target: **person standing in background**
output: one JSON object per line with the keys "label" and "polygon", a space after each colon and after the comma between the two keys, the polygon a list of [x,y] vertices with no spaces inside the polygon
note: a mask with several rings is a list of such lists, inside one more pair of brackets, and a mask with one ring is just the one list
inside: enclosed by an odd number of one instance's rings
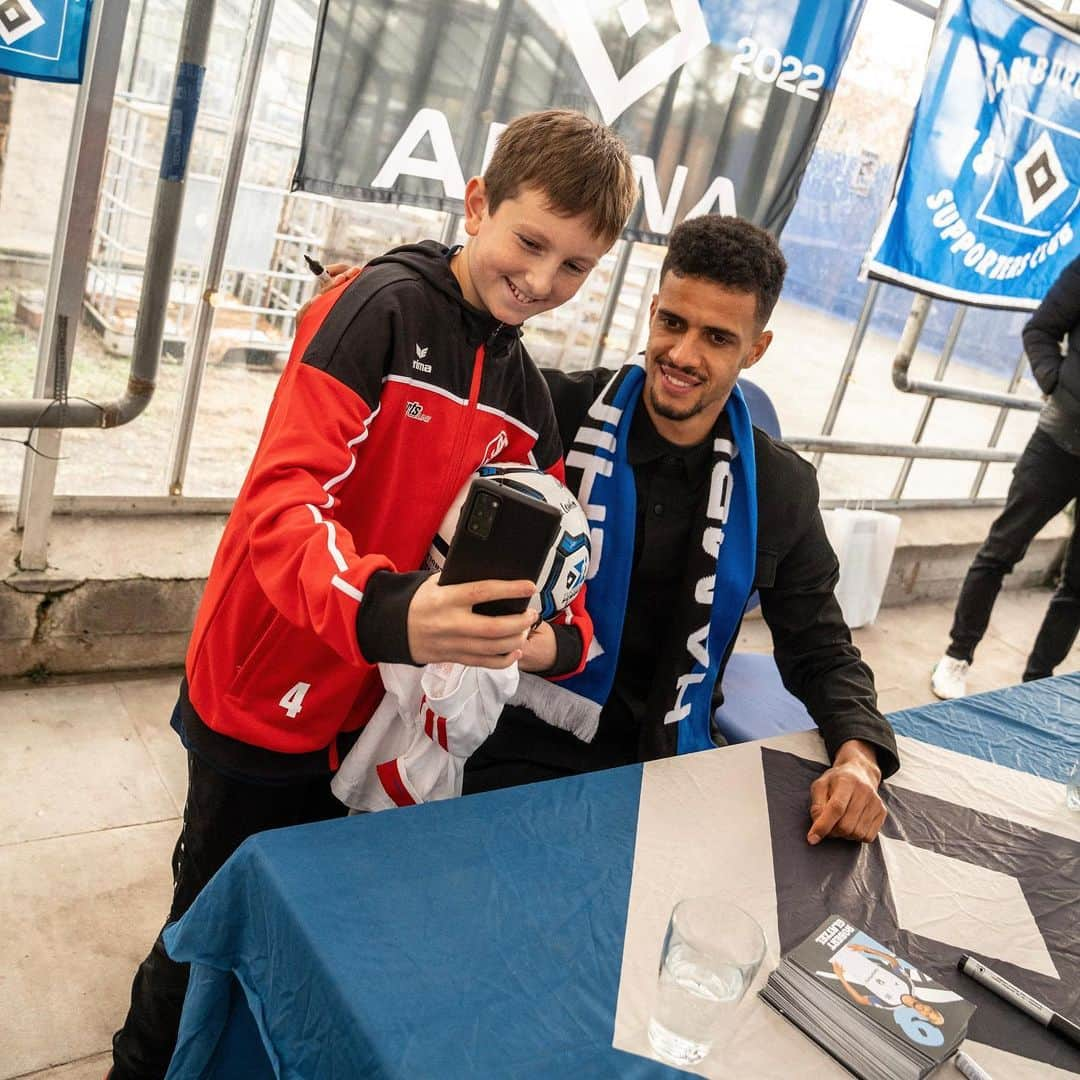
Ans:
{"label": "person standing in background", "polygon": [[[1003,579],[1023,557],[1038,531],[1080,494],[1080,261],[1078,257],[1067,266],[1023,329],[1022,339],[1035,380],[1047,399],[1032,435],[1017,462],[1005,505],[967,572],[957,603],[948,648],[932,672],[931,689],[939,699],[954,699],[967,694],[967,677],[975,649],[985,633]],[[1069,653],[1080,627],[1080,561],[1075,523],[1058,583],[1021,676],[1024,682],[1049,677]]]}

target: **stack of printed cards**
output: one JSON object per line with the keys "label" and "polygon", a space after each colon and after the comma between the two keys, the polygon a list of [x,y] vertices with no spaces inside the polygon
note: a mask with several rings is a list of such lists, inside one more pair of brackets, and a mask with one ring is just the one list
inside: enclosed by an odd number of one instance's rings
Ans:
{"label": "stack of printed cards", "polygon": [[770,976],[760,996],[854,1074],[867,1080],[919,1080],[954,1052],[964,1038],[974,1007],[958,994],[919,972],[915,967],[841,917],[832,916],[809,937],[789,952]]}

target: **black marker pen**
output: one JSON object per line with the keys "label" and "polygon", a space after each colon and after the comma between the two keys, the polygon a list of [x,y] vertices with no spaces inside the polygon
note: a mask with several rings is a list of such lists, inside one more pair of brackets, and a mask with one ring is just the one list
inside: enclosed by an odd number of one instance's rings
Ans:
{"label": "black marker pen", "polygon": [[974,979],[1004,1000],[1026,1013],[1045,1027],[1080,1047],[1080,1026],[1054,1011],[965,953],[959,958],[957,966],[959,971]]}
{"label": "black marker pen", "polygon": [[303,257],[312,273],[315,275],[319,283],[324,286],[329,285],[333,279],[329,273],[319,261],[304,253]]}

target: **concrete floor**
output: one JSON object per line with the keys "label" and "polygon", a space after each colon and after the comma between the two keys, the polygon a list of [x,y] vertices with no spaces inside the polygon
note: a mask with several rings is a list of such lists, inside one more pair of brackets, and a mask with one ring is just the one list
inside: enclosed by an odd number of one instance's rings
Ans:
{"label": "concrete floor", "polygon": [[[0,690],[0,828],[0,927],[0,1079],[100,1080],[107,1068],[110,1036],[124,1015],[132,973],[159,929],[170,894],[169,856],[178,830],[186,779],[183,752],[167,724],[176,691],[176,674],[125,678],[60,680],[44,686],[8,686]],[[876,625],[855,631],[855,640],[877,674],[882,708],[887,712],[931,701],[928,676],[944,645],[952,611],[946,605],[883,609]],[[1029,647],[1050,597],[1048,591],[1003,592],[971,676],[973,693],[1017,683]],[[740,650],[767,650],[768,630],[760,620],[750,620],[740,636]],[[1076,648],[1060,671],[1080,669],[1080,648]]]}

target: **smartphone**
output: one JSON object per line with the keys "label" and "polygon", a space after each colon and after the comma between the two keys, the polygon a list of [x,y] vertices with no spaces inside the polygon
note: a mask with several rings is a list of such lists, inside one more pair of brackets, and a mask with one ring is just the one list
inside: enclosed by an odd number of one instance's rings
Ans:
{"label": "smartphone", "polygon": [[[512,489],[488,479],[476,478],[472,483],[461,512],[441,573],[440,584],[449,585],[481,580],[537,580],[561,522],[561,510],[539,499]],[[527,609],[529,597],[490,601],[474,605],[475,613],[489,615],[519,614]]]}

